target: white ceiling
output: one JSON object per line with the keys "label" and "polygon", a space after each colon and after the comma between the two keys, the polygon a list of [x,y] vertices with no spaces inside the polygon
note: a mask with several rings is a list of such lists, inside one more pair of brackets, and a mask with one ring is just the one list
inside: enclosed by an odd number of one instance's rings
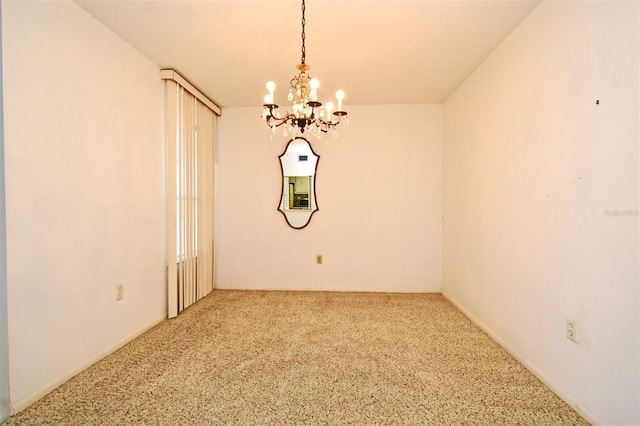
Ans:
{"label": "white ceiling", "polygon": [[[306,63],[311,66],[310,74],[320,80],[319,100],[326,103],[341,87],[346,93],[345,104],[399,104],[443,102],[458,86],[542,0],[306,0]],[[301,58],[301,0],[211,0],[203,1],[171,0],[74,0],[83,8],[160,67],[175,69],[221,107],[262,105],[268,79],[277,82],[276,102],[284,105],[289,83]]]}

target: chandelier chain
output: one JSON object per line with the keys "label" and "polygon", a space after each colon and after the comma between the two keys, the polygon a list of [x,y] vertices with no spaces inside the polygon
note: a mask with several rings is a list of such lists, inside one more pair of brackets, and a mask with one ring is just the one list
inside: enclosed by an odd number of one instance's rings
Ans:
{"label": "chandelier chain", "polygon": [[305,64],[305,56],[306,52],[305,45],[305,36],[306,38],[305,29],[305,22],[306,24],[305,15],[305,2],[306,1],[302,0],[302,32],[301,36],[302,40],[302,49],[301,64]]}

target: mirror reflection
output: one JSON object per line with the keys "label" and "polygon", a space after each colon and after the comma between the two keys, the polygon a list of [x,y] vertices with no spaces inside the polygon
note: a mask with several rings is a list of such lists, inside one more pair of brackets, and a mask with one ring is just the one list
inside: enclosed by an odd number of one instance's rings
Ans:
{"label": "mirror reflection", "polygon": [[282,171],[282,190],[278,209],[283,213],[288,224],[296,230],[307,226],[314,212],[318,210],[315,195],[315,178],[317,165],[319,158],[313,151],[310,144],[306,139],[300,137],[290,140],[284,153],[279,157]]}
{"label": "mirror reflection", "polygon": [[288,181],[288,190],[283,195],[283,206],[287,206],[288,209],[310,210],[311,208],[309,193],[309,190],[312,184],[312,176],[289,176],[284,178]]}

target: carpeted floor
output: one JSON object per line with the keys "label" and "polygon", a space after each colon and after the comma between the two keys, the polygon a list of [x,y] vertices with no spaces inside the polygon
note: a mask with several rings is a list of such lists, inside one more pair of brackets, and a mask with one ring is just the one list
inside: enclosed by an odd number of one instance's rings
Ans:
{"label": "carpeted floor", "polygon": [[407,294],[239,291],[217,290],[175,319],[165,321],[80,374],[28,408],[6,421],[3,425],[158,425],[327,425],[581,425],[589,424],[439,294]]}

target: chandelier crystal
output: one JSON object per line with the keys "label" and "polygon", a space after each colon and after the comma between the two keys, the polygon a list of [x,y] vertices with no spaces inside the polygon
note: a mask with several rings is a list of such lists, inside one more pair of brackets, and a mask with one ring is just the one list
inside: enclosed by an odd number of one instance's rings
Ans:
{"label": "chandelier crystal", "polygon": [[262,117],[274,134],[279,126],[283,126],[283,132],[284,136],[310,134],[318,137],[330,131],[337,138],[337,132],[336,128],[339,124],[348,125],[348,114],[343,108],[344,91],[338,90],[336,94],[337,108],[332,102],[328,102],[324,105],[318,101],[318,93],[319,81],[308,74],[310,66],[305,63],[305,1],[302,0],[302,48],[301,63],[297,65],[298,73],[291,79],[287,101],[292,102],[292,112],[285,112],[283,116],[279,111],[279,106],[274,103],[274,93],[276,85],[273,81],[269,81],[266,86],[268,93],[264,98],[263,112]]}

